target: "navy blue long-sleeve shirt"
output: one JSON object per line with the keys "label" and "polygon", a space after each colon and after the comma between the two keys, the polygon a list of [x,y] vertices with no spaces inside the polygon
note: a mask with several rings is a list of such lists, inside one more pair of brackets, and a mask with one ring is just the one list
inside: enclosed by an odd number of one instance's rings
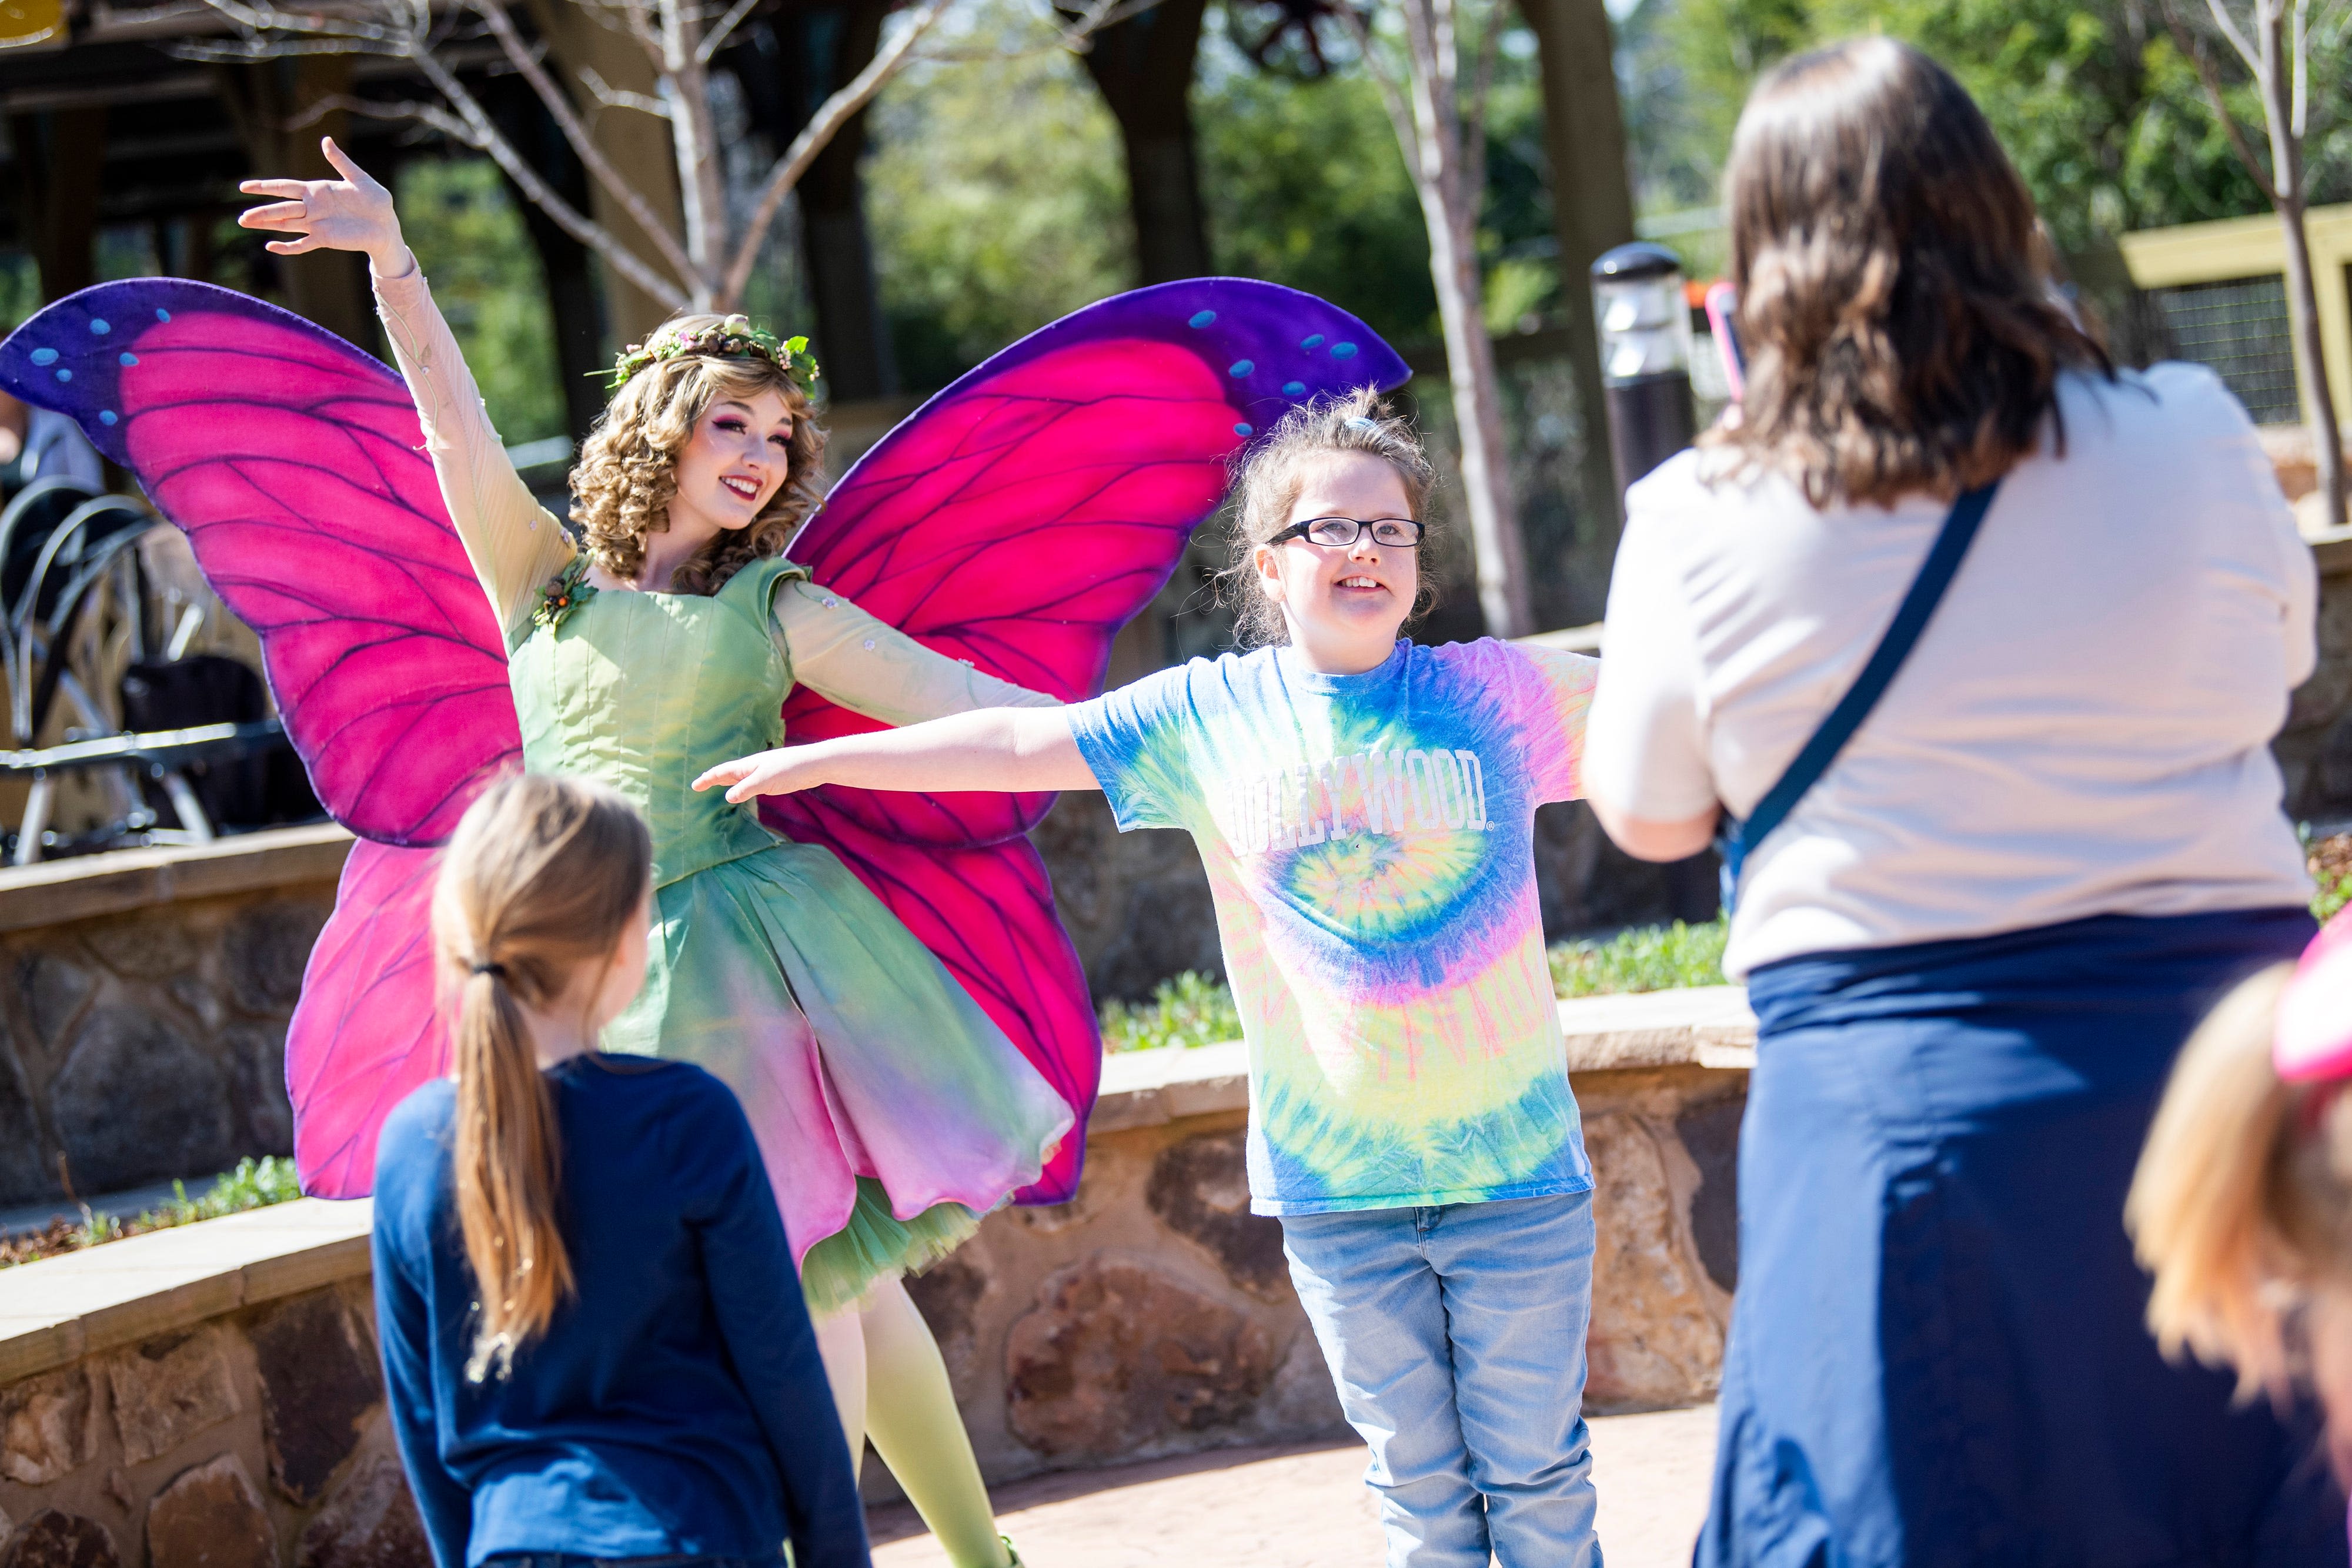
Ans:
{"label": "navy blue long-sleeve shirt", "polygon": [[379,1333],[397,1440],[439,1568],[474,1568],[500,1552],[560,1552],[603,1559],[690,1555],[772,1557],[788,1536],[799,1568],[867,1568],[870,1560],[849,1456],[768,1178],[742,1111],[727,1087],[691,1064],[589,1055],[548,1070],[562,1142],[561,1224],[578,1288],[541,1335],[519,1350],[507,1378],[466,1379],[478,1290],[459,1237],[453,1170],[455,1085],[440,1080],[418,1089],[388,1116],[378,1144],[373,1248]]}

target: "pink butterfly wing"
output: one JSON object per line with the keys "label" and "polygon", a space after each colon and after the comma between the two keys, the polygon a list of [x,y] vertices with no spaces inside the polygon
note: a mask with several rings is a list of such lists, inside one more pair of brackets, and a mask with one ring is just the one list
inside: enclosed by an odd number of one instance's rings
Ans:
{"label": "pink butterfly wing", "polygon": [[[1097,694],[1115,635],[1166,583],[1194,530],[1215,511],[1234,455],[1287,408],[1345,387],[1401,384],[1407,369],[1360,321],[1313,297],[1245,279],[1195,279],[1121,295],[1066,318],[1005,350],[932,400],[857,463],[794,542],[792,554],[821,583],[951,658],[1069,702]],[[1060,1202],[1074,1192],[1100,1063],[1098,1035],[1081,967],[1055,915],[1042,863],[1022,836],[1045,815],[1051,795],[887,794],[829,789],[762,802],[767,821],[795,841],[826,844],[926,942],[1072,1106],[1080,1124],[1024,1202]],[[799,686],[784,705],[789,736],[802,742],[878,727]]]}
{"label": "pink butterfly wing", "polygon": [[0,344],[0,382],[22,397],[73,415],[104,453],[132,471],[160,511],[186,532],[209,583],[262,640],[267,674],[289,737],[328,811],[365,839],[416,846],[443,841],[481,784],[519,761],[520,738],[499,628],[442,503],[411,400],[397,374],[306,321],[257,300],[197,282],[142,278],[87,289],[46,308]]}
{"label": "pink butterfly wing", "polygon": [[209,583],[262,640],[267,674],[288,732],[328,810],[362,837],[346,864],[336,910],[314,949],[286,1047],[299,1168],[307,1192],[341,1198],[368,1193],[381,1118],[409,1091],[446,1068],[446,1032],[434,1003],[426,910],[437,853],[423,847],[442,841],[484,782],[520,763],[519,731],[499,629],[445,510],[406,388],[385,366],[296,317],[229,291],[183,280],[141,279],[84,290],[43,310],[0,344],[0,386],[74,417],[101,451],[134,474],[160,511],[186,533]]}
{"label": "pink butterfly wing", "polygon": [[363,1197],[371,1191],[378,1133],[385,1115],[416,1087],[448,1071],[448,1034],[437,1001],[428,915],[441,851],[383,845],[362,840],[355,844],[341,876],[336,908],[312,951],[288,1040],[285,1071],[295,1119],[296,1160],[306,1194],[331,1198]]}

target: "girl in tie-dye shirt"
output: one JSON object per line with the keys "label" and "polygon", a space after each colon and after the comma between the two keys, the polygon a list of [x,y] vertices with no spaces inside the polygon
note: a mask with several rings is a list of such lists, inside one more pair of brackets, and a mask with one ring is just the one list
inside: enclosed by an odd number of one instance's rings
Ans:
{"label": "girl in tie-dye shirt", "polygon": [[1351,1422],[1370,1443],[1391,1568],[1576,1568],[1599,1563],[1581,1396],[1593,1243],[1590,1173],[1543,946],[1530,848],[1535,807],[1575,797],[1593,660],[1490,640],[1432,648],[1397,640],[1427,592],[1417,570],[1430,471],[1413,434],[1369,392],[1294,411],[1253,451],[1235,507],[1235,568],[1250,652],[1191,662],[1070,709],[995,710],[760,755],[714,768],[697,786],[728,785],[730,800],[835,783],[877,789],[1105,789],[1121,828],[1181,827],[1193,834],[1212,883],[1226,965],[1251,1052],[1250,1186],[1255,1210],[1281,1217],[1291,1269]]}

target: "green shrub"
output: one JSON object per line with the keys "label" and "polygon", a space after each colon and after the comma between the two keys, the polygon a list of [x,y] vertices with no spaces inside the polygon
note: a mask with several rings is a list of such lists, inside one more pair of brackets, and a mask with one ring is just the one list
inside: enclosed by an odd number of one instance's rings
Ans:
{"label": "green shrub", "polygon": [[1565,998],[1726,984],[1721,964],[1728,927],[1721,918],[1696,926],[1678,921],[1670,925],[1629,928],[1604,941],[1580,940],[1556,945],[1548,951],[1556,992]]}
{"label": "green shrub", "polygon": [[1197,1047],[1237,1040],[1242,1034],[1239,1015],[1229,988],[1223,982],[1189,970],[1158,987],[1150,1001],[1128,1003],[1114,1000],[1102,1004],[1100,1018],[1106,1051],[1135,1051],[1170,1046]]}

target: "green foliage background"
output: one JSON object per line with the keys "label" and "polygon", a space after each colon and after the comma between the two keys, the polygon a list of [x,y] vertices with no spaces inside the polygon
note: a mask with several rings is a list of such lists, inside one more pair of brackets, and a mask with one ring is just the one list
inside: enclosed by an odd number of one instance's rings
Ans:
{"label": "green foliage background", "polygon": [[[1757,75],[1798,50],[1852,35],[1880,31],[1916,44],[1947,66],[1976,97],[2033,191],[2058,243],[2071,251],[2129,230],[2269,211],[2266,200],[2238,162],[2154,0],[1644,0],[1623,29],[1636,105],[1632,115],[1644,204],[1660,207],[1714,201],[1737,113]],[[2340,89],[2352,60],[2352,21],[2339,8],[2320,14],[2313,37],[2313,121],[2308,149],[2315,203],[2352,198],[2352,130]],[[2242,88],[2232,102],[2243,122],[2260,127],[2260,106]]]}

